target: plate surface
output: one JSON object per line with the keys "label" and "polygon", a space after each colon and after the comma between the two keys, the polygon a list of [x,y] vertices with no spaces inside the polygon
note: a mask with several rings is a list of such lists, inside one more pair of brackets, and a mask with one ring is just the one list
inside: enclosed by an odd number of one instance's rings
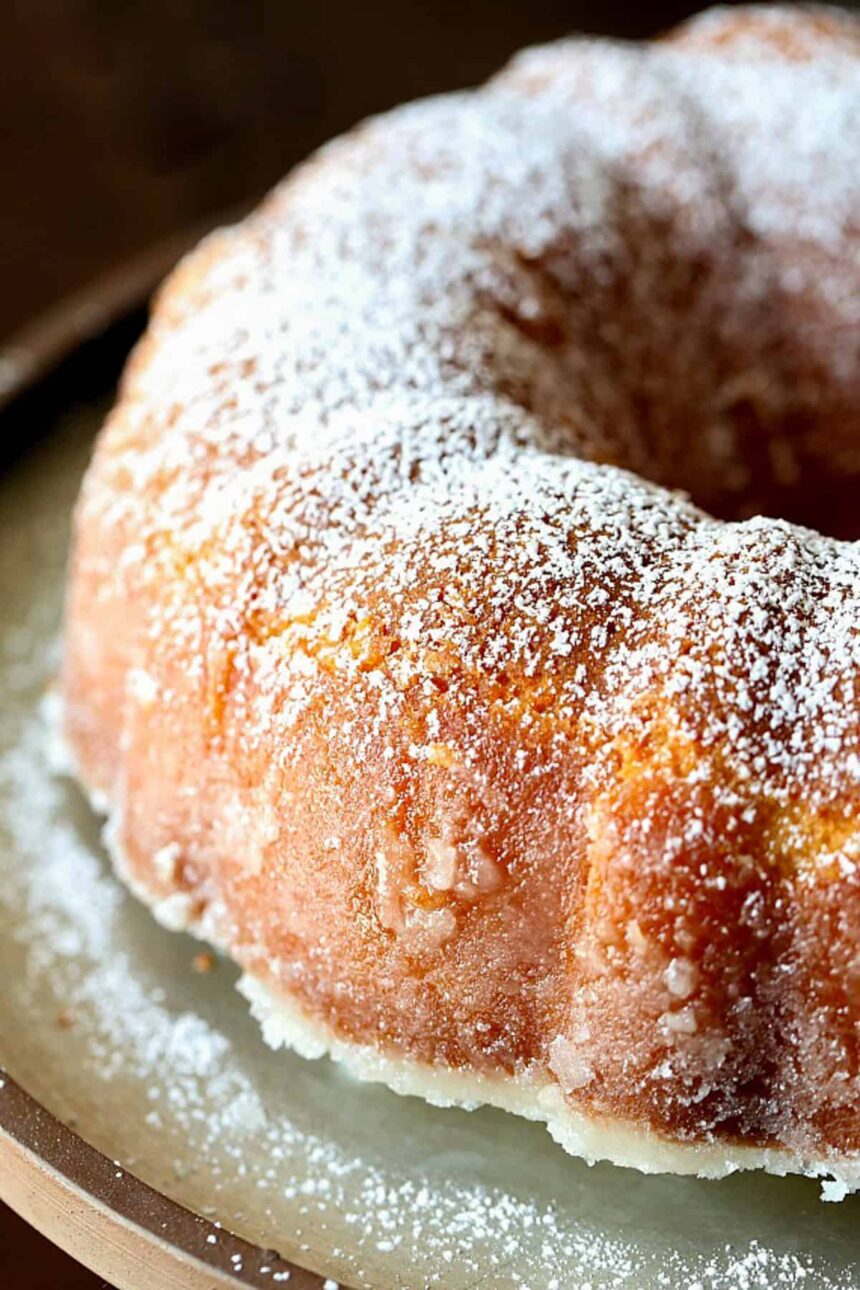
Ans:
{"label": "plate surface", "polygon": [[495,1111],[440,1110],[346,1078],[332,1065],[267,1051],[234,986],[236,974],[230,964],[199,959],[200,945],[160,928],[113,877],[99,844],[99,826],[73,785],[51,772],[43,700],[56,666],[69,513],[103,406],[86,406],[63,416],[53,432],[0,478],[0,1026],[0,1063],[33,1097],[113,1160],[154,1188],[264,1248],[355,1287],[527,1287],[536,1290],[612,1287],[729,1288],[858,1286],[860,1197],[835,1205],[821,1203],[815,1183],[741,1175],[718,1183],[642,1176],[606,1165],[591,1168],[562,1154],[541,1128]]}

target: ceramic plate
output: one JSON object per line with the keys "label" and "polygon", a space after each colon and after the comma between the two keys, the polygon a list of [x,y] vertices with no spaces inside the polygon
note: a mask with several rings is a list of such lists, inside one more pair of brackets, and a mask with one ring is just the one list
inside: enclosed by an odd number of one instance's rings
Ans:
{"label": "ceramic plate", "polygon": [[91,1162],[73,1181],[78,1209],[156,1234],[165,1269],[141,1281],[139,1253],[112,1275],[122,1285],[224,1284],[220,1279],[182,1281],[175,1268],[209,1265],[239,1284],[319,1284],[297,1270],[300,1266],[353,1287],[527,1287],[536,1290],[612,1287],[750,1290],[754,1287],[850,1287],[858,1285],[860,1199],[824,1204],[814,1182],[741,1175],[718,1183],[643,1176],[606,1165],[590,1167],[563,1154],[541,1128],[495,1111],[440,1110],[346,1078],[333,1065],[268,1051],[235,988],[236,971],[188,938],[162,930],[114,878],[100,844],[99,827],[74,785],[52,773],[44,700],[59,660],[59,629],[70,510],[116,372],[106,358],[100,398],[72,408],[72,378],[65,410],[0,479],[0,1062],[25,1094],[0,1095],[6,1169],[0,1156],[0,1187],[9,1195],[8,1151],[17,1145],[56,1170],[56,1134],[24,1133],[22,1105],[69,1126],[103,1157],[78,1144],[79,1159]]}

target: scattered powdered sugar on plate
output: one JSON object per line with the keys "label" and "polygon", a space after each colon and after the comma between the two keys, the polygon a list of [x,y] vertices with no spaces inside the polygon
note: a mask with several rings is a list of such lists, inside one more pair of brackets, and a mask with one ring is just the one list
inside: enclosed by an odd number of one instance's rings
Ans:
{"label": "scattered powdered sugar on plate", "polygon": [[[711,1185],[688,1180],[644,1179],[607,1166],[590,1170],[553,1148],[541,1131],[497,1113],[442,1111],[349,1081],[328,1065],[267,1052],[233,991],[233,970],[222,963],[203,975],[192,971],[193,945],[158,928],[111,876],[96,840],[95,823],[73,790],[50,772],[41,703],[57,658],[53,644],[64,548],[63,519],[32,473],[17,524],[4,533],[3,577],[42,530],[36,554],[42,578],[15,578],[19,591],[2,629],[0,803],[3,882],[0,892],[0,959],[6,980],[0,1058],[22,1082],[129,1170],[224,1224],[355,1285],[517,1286],[534,1290],[651,1286],[707,1290],[810,1285],[830,1290],[852,1286],[848,1206],[818,1208],[812,1184],[749,1179]],[[798,1239],[796,1214],[821,1228],[822,1238]],[[760,1203],[760,1222],[749,1218]]]}

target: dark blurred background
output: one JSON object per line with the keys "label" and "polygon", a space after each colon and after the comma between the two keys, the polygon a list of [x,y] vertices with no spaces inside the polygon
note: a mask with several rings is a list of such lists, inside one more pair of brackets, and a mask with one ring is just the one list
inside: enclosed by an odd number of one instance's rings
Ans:
{"label": "dark blurred background", "polygon": [[378,0],[370,4],[299,0],[6,0],[0,38],[0,125],[4,177],[0,209],[0,341],[60,298],[159,240],[258,196],[309,150],[364,116],[409,98],[481,81],[524,43],[551,39],[575,30],[638,36],[664,29],[698,7],[683,0],[604,0],[603,4],[560,0]]}
{"label": "dark blurred background", "polygon": [[[0,11],[0,128],[3,176],[0,212],[0,345],[65,297],[162,243],[253,201],[311,149],[364,116],[406,99],[481,81],[519,47],[579,30],[631,37],[658,33],[701,6],[681,0],[603,0],[378,0],[374,3],[298,0],[7,0]],[[103,1284],[60,1254],[0,1206],[0,1284],[6,1290],[82,1290]]]}

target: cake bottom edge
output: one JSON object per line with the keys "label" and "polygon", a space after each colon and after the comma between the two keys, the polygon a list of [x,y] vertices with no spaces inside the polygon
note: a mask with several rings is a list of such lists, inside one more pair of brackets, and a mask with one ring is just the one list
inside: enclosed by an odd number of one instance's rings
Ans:
{"label": "cake bottom edge", "polygon": [[528,1075],[494,1075],[428,1063],[345,1038],[318,1018],[312,1017],[295,1001],[259,976],[245,971],[236,985],[260,1026],[265,1042],[273,1049],[286,1047],[307,1059],[330,1058],[357,1081],[382,1084],[399,1095],[419,1097],[432,1105],[473,1110],[486,1105],[544,1124],[553,1139],[568,1153],[592,1165],[603,1162],[649,1174],[672,1174],[719,1180],[737,1172],[759,1169],[775,1176],[801,1175],[822,1181],[822,1200],[840,1200],[860,1188],[860,1156],[830,1157],[804,1157],[782,1146],[764,1147],[718,1141],[709,1143],[673,1141],[642,1125],[590,1114],[570,1106],[557,1084]]}
{"label": "cake bottom edge", "polygon": [[[287,1047],[305,1059],[330,1058],[357,1081],[382,1084],[399,1095],[419,1097],[429,1104],[473,1110],[485,1105],[544,1124],[553,1140],[571,1155],[591,1165],[604,1162],[650,1174],[671,1174],[717,1180],[742,1171],[760,1170],[775,1176],[799,1175],[820,1181],[823,1201],[840,1201],[860,1189],[860,1153],[802,1152],[780,1145],[765,1146],[714,1139],[710,1141],[672,1140],[645,1125],[596,1114],[572,1106],[557,1083],[532,1073],[492,1074],[430,1063],[345,1037],[261,976],[245,970],[236,985],[260,1026],[264,1040],[272,1049]],[[88,786],[71,748],[62,737],[56,698],[47,705],[51,772],[74,780],[82,788],[94,812],[106,818],[101,837],[117,876],[167,930],[185,931],[214,946],[233,961],[229,943],[219,932],[219,920],[211,907],[200,921],[194,918],[186,892],[164,897],[149,889],[127,863],[119,837],[118,815],[104,794]]]}

